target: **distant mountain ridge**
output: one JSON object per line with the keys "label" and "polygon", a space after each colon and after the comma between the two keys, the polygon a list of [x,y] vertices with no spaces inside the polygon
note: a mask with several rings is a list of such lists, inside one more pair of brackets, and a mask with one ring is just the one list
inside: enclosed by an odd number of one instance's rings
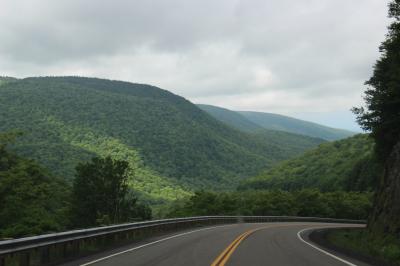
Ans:
{"label": "distant mountain ridge", "polygon": [[347,130],[332,128],[315,123],[277,114],[248,111],[234,111],[227,109],[210,105],[197,104],[199,107],[222,122],[240,130],[248,132],[255,132],[264,129],[282,131],[314,137],[324,139],[329,141],[341,139],[355,135],[356,133]]}
{"label": "distant mountain ridge", "polygon": [[57,175],[69,179],[73,178],[74,168],[78,162],[86,161],[95,156],[111,156],[116,159],[128,160],[133,170],[131,181],[132,187],[146,197],[155,201],[173,199],[186,195],[192,190],[201,188],[224,189],[234,188],[239,181],[256,174],[263,169],[283,160],[291,158],[323,142],[321,139],[283,132],[265,130],[262,136],[237,130],[217,120],[187,100],[168,91],[148,85],[102,79],[78,77],[42,77],[15,80],[0,84],[0,131],[20,130],[26,133],[14,147],[19,154],[37,160]]}
{"label": "distant mountain ridge", "polygon": [[267,129],[279,130],[299,134],[320,138],[332,141],[333,140],[337,140],[349,137],[354,135],[358,133],[342,129],[338,129],[325,126],[315,123],[277,114],[259,112],[245,111],[239,111],[239,113],[251,121]]}

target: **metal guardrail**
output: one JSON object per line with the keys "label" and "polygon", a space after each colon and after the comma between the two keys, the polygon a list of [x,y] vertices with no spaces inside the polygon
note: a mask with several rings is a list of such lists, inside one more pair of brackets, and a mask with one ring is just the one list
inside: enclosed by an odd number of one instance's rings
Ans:
{"label": "metal guardrail", "polygon": [[71,260],[109,248],[126,244],[163,234],[195,227],[216,225],[220,224],[270,222],[311,222],[344,223],[361,224],[366,222],[363,220],[354,220],[308,217],[274,216],[203,216],[199,217],[194,217],[170,219],[148,221],[108,226],[50,234],[23,238],[12,240],[0,241],[0,266],[22,266],[53,265]]}

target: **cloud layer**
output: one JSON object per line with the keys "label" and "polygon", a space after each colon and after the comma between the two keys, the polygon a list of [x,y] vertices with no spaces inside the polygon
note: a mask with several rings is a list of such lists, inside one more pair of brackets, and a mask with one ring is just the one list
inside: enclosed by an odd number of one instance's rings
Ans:
{"label": "cloud layer", "polygon": [[21,77],[37,75],[75,75],[103,77],[157,85],[197,102],[219,105],[234,109],[266,111],[290,114],[313,112],[343,112],[361,103],[361,94],[364,89],[363,82],[371,75],[372,65],[379,55],[378,46],[384,38],[387,24],[387,1],[381,0],[207,0],[200,1],[188,0],[84,0],[3,0],[0,12],[0,74]]}

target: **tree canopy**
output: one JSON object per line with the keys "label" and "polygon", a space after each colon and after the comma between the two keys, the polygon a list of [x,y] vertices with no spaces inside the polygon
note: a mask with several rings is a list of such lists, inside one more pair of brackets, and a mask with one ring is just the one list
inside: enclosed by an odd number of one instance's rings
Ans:
{"label": "tree canopy", "polygon": [[152,214],[149,211],[139,208],[142,213],[138,213],[138,208],[137,199],[133,193],[129,193],[128,180],[128,171],[129,166],[128,162],[121,160],[114,160],[110,157],[101,158],[95,157],[90,162],[78,164],[76,168],[76,176],[73,183],[72,196],[72,205],[73,225],[84,227],[106,224],[114,224],[129,221],[133,219],[150,219]]}
{"label": "tree canopy", "polygon": [[167,216],[174,217],[184,217],[202,215],[237,215],[294,216],[323,217],[355,219],[365,219],[371,208],[371,193],[347,192],[340,191],[323,193],[316,189],[305,189],[291,192],[279,190],[235,192],[225,192],[219,193],[207,191],[198,191],[191,197],[183,201],[175,202],[169,209]]}
{"label": "tree canopy", "polygon": [[33,235],[48,232],[60,231],[66,228],[68,219],[67,217],[69,188],[67,184],[61,179],[54,177],[42,167],[31,160],[24,159],[10,151],[7,147],[16,137],[16,133],[4,133],[0,135],[0,238]]}
{"label": "tree canopy", "polygon": [[394,20],[388,28],[388,33],[386,39],[380,46],[381,58],[376,62],[372,76],[365,84],[369,86],[365,93],[365,100],[366,108],[361,107],[352,109],[358,116],[358,122],[365,130],[369,130],[376,143],[376,153],[383,162],[388,157],[393,147],[400,138],[400,0],[394,0],[389,5],[389,17]]}

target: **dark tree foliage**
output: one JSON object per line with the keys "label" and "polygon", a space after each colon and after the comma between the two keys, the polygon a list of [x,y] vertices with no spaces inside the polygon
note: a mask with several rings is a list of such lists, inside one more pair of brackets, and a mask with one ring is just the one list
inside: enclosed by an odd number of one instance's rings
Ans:
{"label": "dark tree foliage", "polygon": [[135,218],[149,219],[151,216],[149,209],[142,205],[138,207],[136,196],[128,189],[128,162],[120,160],[114,160],[110,157],[102,158],[94,157],[91,162],[85,163],[80,163],[76,168],[76,176],[73,183],[72,204],[72,208],[73,222],[75,226],[85,227],[90,226],[125,222]]}
{"label": "dark tree foliage", "polygon": [[344,190],[349,191],[374,191],[378,184],[380,175],[382,173],[383,169],[382,163],[378,160],[374,154],[363,157],[357,161],[351,171],[348,175],[344,183]]}
{"label": "dark tree foliage", "polygon": [[366,130],[370,130],[373,137],[376,143],[376,153],[383,162],[390,153],[393,147],[399,139],[400,135],[400,0],[394,0],[389,5],[389,17],[395,20],[389,27],[389,31],[386,40],[380,45],[381,58],[375,63],[373,75],[365,84],[370,86],[365,93],[366,109],[362,108],[353,108],[354,112],[358,115],[358,123]]}
{"label": "dark tree foliage", "polygon": [[231,192],[227,192],[219,193],[207,191],[198,191],[190,198],[183,202],[177,202],[171,206],[167,216],[172,217],[179,217],[203,215],[240,215],[301,216],[310,216],[356,219],[365,219],[371,208],[371,193],[347,192],[331,192],[323,193],[315,189],[306,189],[292,192],[277,190],[265,191]]}
{"label": "dark tree foliage", "polygon": [[19,237],[57,231],[65,229],[68,221],[67,212],[69,191],[66,183],[59,179],[50,175],[47,171],[33,161],[22,158],[9,151],[7,147],[18,134],[10,133],[12,134],[0,134],[0,238],[9,237]]}

